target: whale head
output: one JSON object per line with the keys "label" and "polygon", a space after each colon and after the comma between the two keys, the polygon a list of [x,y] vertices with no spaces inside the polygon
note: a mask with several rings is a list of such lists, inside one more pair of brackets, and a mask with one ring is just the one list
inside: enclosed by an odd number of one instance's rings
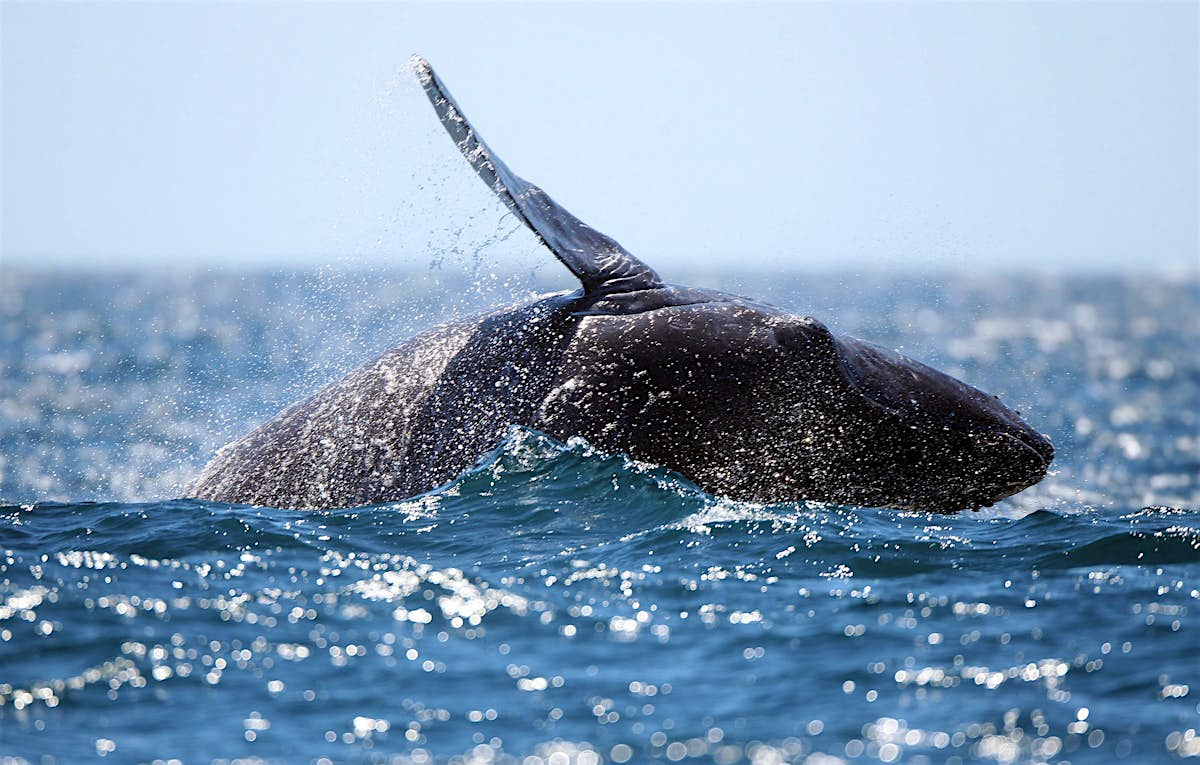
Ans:
{"label": "whale head", "polygon": [[997,398],[951,376],[888,349],[853,338],[836,336],[817,320],[788,317],[776,331],[776,339],[787,354],[791,373],[782,376],[792,384],[788,393],[773,394],[787,398],[803,444],[793,447],[800,460],[795,469],[811,495],[824,495],[831,501],[941,512],[989,506],[1042,480],[1055,454],[1052,443]]}
{"label": "whale head", "polygon": [[1051,443],[995,397],[903,355],[854,338],[836,336],[821,322],[715,291],[671,288],[577,301],[573,308],[581,323],[566,355],[561,384],[542,406],[534,426],[559,437],[585,433],[595,446],[679,470],[707,491],[757,503],[805,500],[945,513],[988,506],[1043,479],[1054,454]]}

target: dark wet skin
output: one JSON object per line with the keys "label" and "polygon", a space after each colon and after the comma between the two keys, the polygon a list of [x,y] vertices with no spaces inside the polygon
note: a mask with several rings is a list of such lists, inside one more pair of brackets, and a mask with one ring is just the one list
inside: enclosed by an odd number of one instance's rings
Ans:
{"label": "dark wet skin", "polygon": [[[854,338],[834,336],[822,323],[722,293],[696,290],[685,291],[696,302],[680,305],[681,289],[655,307],[653,290],[636,295],[637,312],[591,313],[569,355],[568,377],[588,380],[594,393],[576,391],[570,403],[547,408],[534,426],[561,437],[571,432],[590,433],[595,444],[676,468],[710,491],[762,503],[804,499],[946,512],[989,505],[1042,479],[1053,457],[1052,444],[996,398],[914,360]],[[606,393],[620,391],[620,403]]]}
{"label": "dark wet skin", "polygon": [[449,482],[497,443],[510,424],[531,427],[562,439],[581,435],[597,447],[677,470],[707,491],[740,500],[771,502],[810,500],[944,512],[989,505],[1042,480],[1054,455],[1050,442],[994,397],[920,363],[855,338],[837,337],[819,322],[725,293],[664,284],[651,268],[556,204],[544,191],[513,174],[479,137],[426,62],[415,61],[416,72],[444,124],[478,174],[580,280],[583,289],[427,331],[281,414],[220,451],[189,489],[198,498],[286,507],[354,506],[407,498]]}

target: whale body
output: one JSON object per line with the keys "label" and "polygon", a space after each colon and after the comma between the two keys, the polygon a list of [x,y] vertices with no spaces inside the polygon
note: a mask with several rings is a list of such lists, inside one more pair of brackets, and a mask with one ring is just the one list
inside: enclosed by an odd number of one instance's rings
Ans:
{"label": "whale body", "polygon": [[756,502],[819,501],[942,512],[986,506],[1040,481],[1053,458],[1053,445],[997,399],[935,369],[876,345],[831,333],[821,322],[723,292],[664,284],[656,272],[613,240],[569,214],[538,187],[516,176],[482,140],[427,62],[417,57],[414,68],[441,121],[478,174],[579,280],[582,288],[428,330],[291,407],[219,452],[186,491],[200,499],[291,508],[346,507],[406,499],[451,481],[497,444],[512,424],[564,439],[580,435],[595,447],[674,469],[708,492]]}

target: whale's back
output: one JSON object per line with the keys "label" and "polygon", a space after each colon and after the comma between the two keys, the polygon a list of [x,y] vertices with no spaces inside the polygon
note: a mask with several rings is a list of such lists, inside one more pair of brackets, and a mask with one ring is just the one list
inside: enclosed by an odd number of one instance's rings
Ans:
{"label": "whale's back", "polygon": [[405,459],[424,403],[447,365],[473,335],[473,324],[455,324],[436,327],[393,349],[282,412],[243,437],[223,447],[186,490],[190,496],[217,501],[291,508],[310,508],[366,504],[419,493],[424,470]]}

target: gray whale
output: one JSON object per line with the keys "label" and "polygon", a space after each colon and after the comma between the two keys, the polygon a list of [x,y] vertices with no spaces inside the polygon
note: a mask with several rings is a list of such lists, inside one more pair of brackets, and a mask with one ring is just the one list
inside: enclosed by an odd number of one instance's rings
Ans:
{"label": "gray whale", "polygon": [[1054,455],[1050,442],[994,397],[914,360],[855,338],[835,336],[821,322],[718,291],[666,285],[656,272],[611,239],[575,218],[536,186],[515,175],[482,140],[427,62],[414,58],[415,71],[444,126],[478,174],[577,278],[583,287],[424,332],[293,406],[218,452],[186,492],[201,499],[292,508],[345,507],[399,500],[430,490],[455,478],[499,442],[510,425],[522,425],[561,439],[581,435],[595,447],[674,469],[707,491],[742,500],[772,502],[807,500],[944,512],[989,505],[1042,479]]}

